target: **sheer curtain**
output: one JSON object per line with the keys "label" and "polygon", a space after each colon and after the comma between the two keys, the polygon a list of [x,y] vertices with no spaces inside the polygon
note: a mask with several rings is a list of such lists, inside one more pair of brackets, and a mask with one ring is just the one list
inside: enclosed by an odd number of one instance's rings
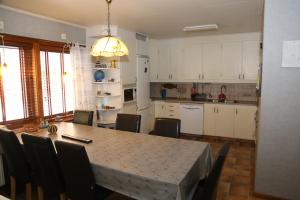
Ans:
{"label": "sheer curtain", "polygon": [[90,58],[89,54],[88,49],[79,47],[79,44],[74,44],[70,49],[71,64],[73,68],[73,72],[74,94],[74,109],[77,110],[88,110],[93,109],[92,107],[91,94],[92,82],[91,73],[92,75],[90,64]]}

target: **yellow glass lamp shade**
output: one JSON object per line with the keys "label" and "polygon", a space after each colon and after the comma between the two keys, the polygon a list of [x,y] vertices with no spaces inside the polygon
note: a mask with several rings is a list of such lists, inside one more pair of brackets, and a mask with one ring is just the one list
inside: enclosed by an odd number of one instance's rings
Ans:
{"label": "yellow glass lamp shade", "polygon": [[123,42],[119,39],[115,37],[110,36],[106,36],[96,41],[95,42],[92,47],[91,54],[93,56],[111,57],[116,56],[124,56],[129,54],[128,49],[124,42]]}

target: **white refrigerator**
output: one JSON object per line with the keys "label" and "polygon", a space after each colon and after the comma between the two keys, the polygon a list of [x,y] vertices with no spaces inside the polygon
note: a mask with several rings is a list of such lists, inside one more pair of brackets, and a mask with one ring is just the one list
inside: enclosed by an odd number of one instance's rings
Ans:
{"label": "white refrigerator", "polygon": [[150,62],[149,57],[145,56],[137,55],[137,114],[141,115],[141,123],[140,132],[143,133],[148,133],[151,131],[152,127],[150,127],[151,115],[151,109],[150,88],[150,70],[149,65],[150,67]]}

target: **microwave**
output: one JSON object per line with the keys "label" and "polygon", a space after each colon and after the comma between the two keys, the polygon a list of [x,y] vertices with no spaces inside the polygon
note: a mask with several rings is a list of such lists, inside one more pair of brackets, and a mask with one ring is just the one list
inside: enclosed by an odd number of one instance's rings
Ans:
{"label": "microwave", "polygon": [[124,103],[127,103],[136,102],[136,87],[129,87],[127,88],[123,88],[123,97]]}

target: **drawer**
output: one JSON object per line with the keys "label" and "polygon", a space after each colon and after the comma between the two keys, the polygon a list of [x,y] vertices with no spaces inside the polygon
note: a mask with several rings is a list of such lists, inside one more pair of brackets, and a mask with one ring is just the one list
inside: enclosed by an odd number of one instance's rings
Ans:
{"label": "drawer", "polygon": [[171,109],[173,108],[165,110],[165,117],[170,118],[179,118],[180,116],[180,114],[179,109]]}

